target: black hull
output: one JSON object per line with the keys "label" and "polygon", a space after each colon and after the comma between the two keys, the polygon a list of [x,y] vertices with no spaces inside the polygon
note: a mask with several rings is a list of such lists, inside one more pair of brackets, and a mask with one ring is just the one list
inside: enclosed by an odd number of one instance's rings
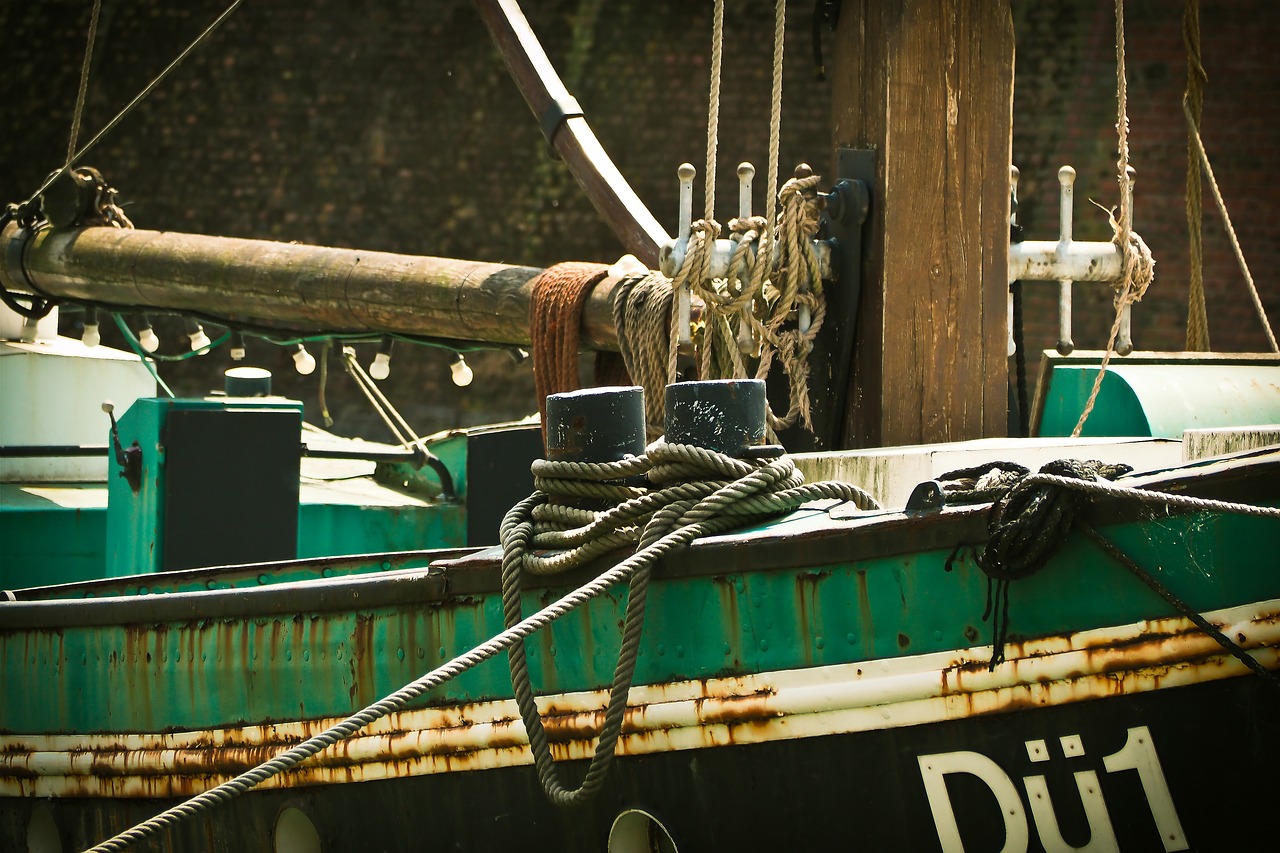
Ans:
{"label": "black hull", "polygon": [[[1280,797],[1280,691],[1250,675],[1207,684],[1027,711],[885,730],[620,758],[596,802],[582,809],[562,810],[547,803],[531,767],[440,774],[377,782],[256,791],[175,827],[139,850],[271,851],[274,817],[285,806],[299,807],[315,822],[324,850],[401,851],[506,850],[605,851],[615,816],[627,809],[641,809],[660,818],[681,851],[734,850],[835,850],[926,851],[943,849],[918,757],[963,751],[991,758],[1018,792],[1030,850],[1046,850],[1025,780],[1043,776],[1062,839],[1072,847],[1084,847],[1091,835],[1075,773],[1094,770],[1119,851],[1164,851],[1151,794],[1135,769],[1107,770],[1104,759],[1122,751],[1132,730],[1147,727],[1186,841],[1174,840],[1168,849],[1245,851],[1275,849],[1275,807]],[[173,804],[173,800],[59,799],[48,801],[66,849],[82,849]],[[966,772],[947,774],[945,783],[964,851],[996,851],[1005,846],[1007,831],[1017,834],[1017,817],[1007,830],[992,787]],[[22,849],[26,822],[37,801],[8,799],[1,803],[5,849]],[[1026,741],[1046,743],[1049,759],[1032,763]],[[1065,758],[1061,738],[1079,735],[1080,754]],[[1024,850],[1016,836],[1010,850]]]}

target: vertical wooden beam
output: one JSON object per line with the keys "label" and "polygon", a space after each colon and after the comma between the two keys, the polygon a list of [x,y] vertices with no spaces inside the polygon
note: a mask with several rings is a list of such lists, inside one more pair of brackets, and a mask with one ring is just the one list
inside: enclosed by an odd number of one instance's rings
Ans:
{"label": "vertical wooden beam", "polygon": [[841,9],[832,65],[834,142],[839,147],[876,149],[877,172],[872,201],[849,411],[843,443],[845,447],[880,446],[959,440],[1005,434],[1007,405],[1006,310],[1014,45],[1011,7],[1001,0],[846,0]]}

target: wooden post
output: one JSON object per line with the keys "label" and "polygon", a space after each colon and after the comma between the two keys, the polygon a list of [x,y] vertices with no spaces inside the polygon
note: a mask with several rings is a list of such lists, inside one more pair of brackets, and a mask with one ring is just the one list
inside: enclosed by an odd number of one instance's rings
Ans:
{"label": "wooden post", "polygon": [[878,153],[852,381],[843,447],[882,446],[970,439],[1004,434],[1007,421],[1007,283],[1014,44],[1011,9],[1000,0],[845,0],[840,13],[832,66],[834,142],[839,147],[874,149]]}

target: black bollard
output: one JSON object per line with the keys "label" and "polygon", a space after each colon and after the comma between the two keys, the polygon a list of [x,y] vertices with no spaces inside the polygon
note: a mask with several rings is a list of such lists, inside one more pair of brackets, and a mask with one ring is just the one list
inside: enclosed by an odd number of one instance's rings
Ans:
{"label": "black bollard", "polygon": [[766,389],[762,379],[685,382],[666,386],[665,419],[666,441],[672,444],[687,444],[738,457],[770,456],[780,454],[781,448],[766,445]]}
{"label": "black bollard", "polygon": [[646,447],[643,388],[634,387],[601,387],[549,395],[546,400],[546,425],[545,436],[547,459],[557,461],[602,463],[619,461],[629,456],[641,456]]}
{"label": "black bollard", "polygon": [[224,384],[225,392],[228,397],[248,397],[271,396],[271,384],[272,374],[266,369],[254,367],[243,366],[227,369],[224,374]]}

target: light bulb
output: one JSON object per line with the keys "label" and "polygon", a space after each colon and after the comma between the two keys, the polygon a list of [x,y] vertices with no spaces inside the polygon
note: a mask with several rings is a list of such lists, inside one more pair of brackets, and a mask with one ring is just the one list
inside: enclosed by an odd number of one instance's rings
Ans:
{"label": "light bulb", "polygon": [[450,365],[451,375],[453,383],[459,387],[465,387],[470,385],[473,380],[474,376],[473,372],[466,362],[461,353],[455,353]]}
{"label": "light bulb", "polygon": [[85,347],[96,347],[101,341],[99,326],[99,318],[97,309],[93,309],[89,313],[86,318],[83,329],[82,338],[82,342]]}
{"label": "light bulb", "polygon": [[373,379],[381,381],[389,377],[391,352],[394,339],[385,335],[381,340],[379,350],[369,369],[369,374]]}
{"label": "light bulb", "polygon": [[237,332],[234,337],[232,345],[229,351],[230,358],[234,361],[241,361],[246,357],[247,353],[244,337],[242,333]]}
{"label": "light bulb", "polygon": [[202,355],[206,355],[211,347],[212,343],[199,322],[193,318],[185,318],[185,329],[190,341],[190,345],[191,351]]}
{"label": "light bulb", "polygon": [[191,351],[197,352],[201,355],[207,354],[212,342],[201,328],[200,331],[189,336],[191,343]]}
{"label": "light bulb", "polygon": [[153,353],[157,351],[160,345],[160,340],[149,323],[142,328],[138,336],[139,343],[144,350],[149,353]]}
{"label": "light bulb", "polygon": [[299,343],[292,357],[295,363],[295,368],[300,375],[309,375],[314,372],[316,365],[316,361],[305,348],[303,344]]}

